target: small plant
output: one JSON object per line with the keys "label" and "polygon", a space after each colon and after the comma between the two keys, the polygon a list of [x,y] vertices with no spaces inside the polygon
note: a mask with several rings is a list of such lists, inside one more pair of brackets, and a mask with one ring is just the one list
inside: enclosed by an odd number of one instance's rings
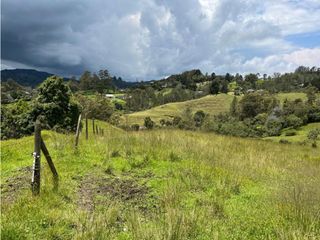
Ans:
{"label": "small plant", "polygon": [[169,155],[169,161],[174,162],[180,161],[182,159],[179,157],[180,156],[175,153],[171,151]]}
{"label": "small plant", "polygon": [[122,156],[121,155],[119,151],[120,150],[113,150],[111,153],[111,157],[113,158],[118,157]]}
{"label": "small plant", "polygon": [[114,170],[113,166],[112,165],[108,165],[104,172],[107,174],[112,175]]}

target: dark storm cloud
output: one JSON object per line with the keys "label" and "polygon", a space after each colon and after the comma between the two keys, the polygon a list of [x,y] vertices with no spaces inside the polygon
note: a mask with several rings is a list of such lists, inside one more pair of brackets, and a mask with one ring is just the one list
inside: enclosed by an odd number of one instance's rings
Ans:
{"label": "dark storm cloud", "polygon": [[[270,1],[270,4],[263,4],[257,0],[222,1],[218,0],[143,0],[139,1],[123,0],[112,1],[100,0],[83,1],[79,0],[34,0],[30,1],[16,0],[2,0],[1,28],[2,66],[18,66],[22,64],[38,69],[46,69],[56,73],[67,75],[79,75],[85,70],[96,71],[103,68],[107,68],[114,74],[123,76],[129,80],[156,78],[192,68],[200,68],[204,71],[212,72],[239,71],[259,71],[259,67],[254,65],[257,61],[262,66],[279,71],[275,66],[286,66],[285,62],[288,54],[301,49],[283,40],[286,34],[301,33],[301,28],[288,20],[277,21],[277,18],[282,19],[278,10],[282,8],[294,13],[295,5],[290,1]],[[301,19],[308,19],[308,31],[314,31],[317,24],[319,13],[306,9],[302,9],[300,4],[296,15]],[[277,62],[273,66],[269,66],[268,56]],[[265,56],[257,56],[262,48]],[[310,3],[317,4],[314,0],[304,0]],[[247,49],[245,54],[241,54],[241,49]],[[256,56],[250,59],[245,56]]]}

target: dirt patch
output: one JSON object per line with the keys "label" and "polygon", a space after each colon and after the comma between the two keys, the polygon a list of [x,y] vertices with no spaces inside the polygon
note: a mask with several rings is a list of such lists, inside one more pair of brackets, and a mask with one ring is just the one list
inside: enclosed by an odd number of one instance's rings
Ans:
{"label": "dirt patch", "polygon": [[32,167],[24,167],[18,169],[14,171],[13,176],[6,179],[1,185],[1,200],[4,205],[14,202],[19,196],[24,189],[30,188],[32,169]]}
{"label": "dirt patch", "polygon": [[128,206],[137,208],[144,211],[148,210],[150,208],[154,208],[156,204],[153,204],[154,197],[151,193],[151,189],[147,185],[147,179],[136,178],[129,174],[117,176],[104,174],[98,174],[94,173],[86,176],[82,181],[79,186],[79,203],[80,207],[90,211],[93,211],[97,206],[102,205],[107,205],[114,201],[121,202],[124,206]]}

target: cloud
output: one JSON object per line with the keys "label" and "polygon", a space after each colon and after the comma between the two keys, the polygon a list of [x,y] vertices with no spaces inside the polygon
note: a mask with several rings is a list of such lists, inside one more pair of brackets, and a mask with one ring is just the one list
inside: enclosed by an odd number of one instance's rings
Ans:
{"label": "cloud", "polygon": [[[262,2],[257,0],[174,0],[143,0],[139,1],[123,0],[114,1],[98,0],[85,1],[81,0],[58,1],[40,0],[27,1],[19,0],[2,0],[1,30],[2,36],[1,42],[2,50],[2,67],[24,65],[64,75],[80,75],[84,70],[97,71],[103,68],[109,69],[111,73],[125,78],[129,80],[154,79],[193,68],[199,68],[206,73],[214,71],[217,73],[249,71],[269,72],[274,69],[281,72],[290,70],[297,65],[314,63],[316,49],[305,49],[284,39],[287,35],[320,31],[319,22],[319,1],[311,0],[298,1],[282,0],[274,0]],[[306,54],[302,58],[299,54]]]}

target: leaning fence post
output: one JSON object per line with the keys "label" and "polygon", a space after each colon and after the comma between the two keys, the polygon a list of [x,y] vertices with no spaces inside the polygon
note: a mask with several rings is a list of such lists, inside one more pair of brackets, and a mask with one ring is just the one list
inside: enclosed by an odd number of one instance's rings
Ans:
{"label": "leaning fence post", "polygon": [[86,140],[88,140],[88,118],[86,114],[85,124],[86,126]]}
{"label": "leaning fence post", "polygon": [[54,189],[58,189],[58,180],[59,180],[57,171],[55,167],[51,157],[47,148],[42,138],[41,139],[41,149],[46,159],[51,171],[53,175],[54,185]]}
{"label": "leaning fence post", "polygon": [[40,192],[40,172],[41,168],[40,161],[41,141],[41,130],[40,121],[38,120],[37,119],[35,123],[34,140],[34,150],[33,154],[34,160],[33,167],[32,180],[31,184],[32,190],[33,195],[38,195]]}
{"label": "leaning fence post", "polygon": [[78,122],[76,132],[75,143],[75,147],[79,146],[78,145],[79,137],[80,130],[81,120],[81,115],[80,113],[78,120]]}

